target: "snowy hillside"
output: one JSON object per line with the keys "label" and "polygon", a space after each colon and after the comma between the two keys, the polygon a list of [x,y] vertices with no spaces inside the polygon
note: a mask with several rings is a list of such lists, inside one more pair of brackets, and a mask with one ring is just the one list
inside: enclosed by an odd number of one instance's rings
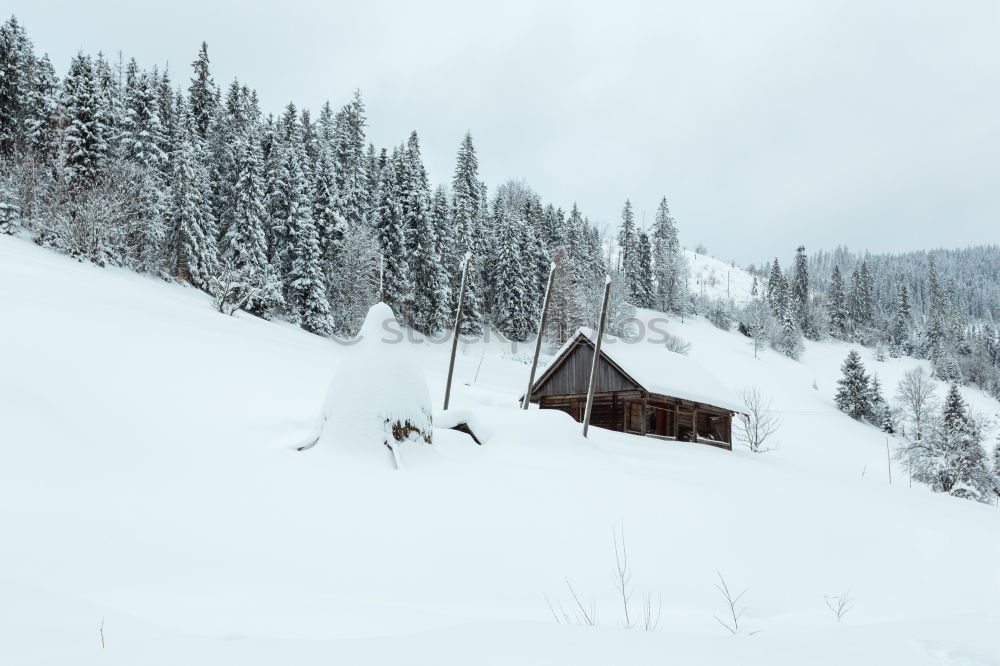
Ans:
{"label": "snowy hillside", "polygon": [[[139,275],[81,264],[20,240],[0,236],[0,534],[0,663],[52,665],[475,664],[1000,664],[996,627],[1000,625],[1000,509],[908,487],[905,471],[894,465],[889,485],[885,436],[838,413],[831,398],[847,344],[809,343],[800,363],[769,352],[757,360],[743,336],[717,330],[699,318],[671,328],[693,344],[691,355],[731,391],[753,384],[772,397],[783,418],[778,450],[767,454],[651,440],[598,430],[586,441],[566,414],[513,407],[526,382],[528,350],[494,342],[461,347],[452,402],[467,414],[484,446],[455,431],[437,429],[433,447],[408,447],[403,472],[344,452],[333,435],[305,453],[294,450],[312,432],[336,367],[353,349],[284,325],[214,312],[204,294]],[[634,587],[630,612],[641,616],[644,596],[663,608],[657,632],[622,629],[623,613],[612,582],[615,529],[624,531]],[[448,345],[423,343],[408,350],[425,371],[435,408],[443,397]],[[718,624],[729,611],[715,586],[719,571],[747,608],[736,637]],[[558,624],[548,605],[576,613],[567,581],[597,617],[597,627]],[[864,362],[891,388],[917,360],[877,362],[863,349]],[[718,271],[720,287],[750,291],[741,273],[706,257],[690,263]],[[856,602],[839,624],[823,597],[848,593]],[[1000,406],[976,390],[965,392],[975,409],[994,416]]]}
{"label": "snowy hillside", "polygon": [[685,248],[684,255],[688,264],[688,289],[691,294],[706,297],[710,299],[726,299],[738,304],[744,304],[750,300],[753,280],[753,275],[744,269],[708,256]]}

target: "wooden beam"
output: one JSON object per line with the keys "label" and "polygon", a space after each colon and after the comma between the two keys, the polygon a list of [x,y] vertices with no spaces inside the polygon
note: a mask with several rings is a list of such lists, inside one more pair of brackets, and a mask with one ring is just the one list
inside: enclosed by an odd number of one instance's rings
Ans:
{"label": "wooden beam", "polygon": [[641,406],[641,432],[642,436],[646,436],[647,432],[647,397],[645,392],[642,397]]}

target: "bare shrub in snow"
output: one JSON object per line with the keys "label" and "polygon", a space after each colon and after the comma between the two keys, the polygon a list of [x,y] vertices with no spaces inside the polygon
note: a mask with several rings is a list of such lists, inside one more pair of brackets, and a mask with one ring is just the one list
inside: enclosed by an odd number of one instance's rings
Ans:
{"label": "bare shrub in snow", "polygon": [[[734,635],[740,633],[740,621],[747,607],[738,605],[741,599],[750,588],[745,589],[738,594],[734,595],[730,590],[726,581],[720,572],[716,572],[721,582],[714,585],[725,600],[727,608],[726,619],[724,620],[717,616],[713,616],[719,623]],[[749,632],[752,634],[758,632]]]}
{"label": "bare shrub in snow", "polygon": [[246,305],[249,298],[249,292],[246,288],[246,283],[244,274],[227,263],[220,271],[218,275],[213,277],[210,281],[210,286],[214,299],[214,307],[219,312],[231,316],[237,311]]}
{"label": "bare shrub in snow", "polygon": [[557,623],[572,624],[590,626],[597,626],[598,622],[595,601],[592,596],[585,604],[576,592],[569,580],[565,579],[566,584],[574,601],[574,605],[571,611],[567,611],[560,602],[557,602],[558,612],[546,596],[545,598],[551,613]]}
{"label": "bare shrub in snow", "polygon": [[707,307],[706,317],[715,327],[728,332],[732,326],[733,314],[732,309],[729,303],[722,299],[717,299]]}
{"label": "bare shrub in snow", "polygon": [[220,312],[227,315],[232,315],[240,309],[245,309],[259,315],[267,314],[282,302],[279,284],[270,268],[263,273],[246,268],[236,268],[227,262],[219,271],[218,275],[210,277],[209,288],[214,298],[214,307]]}
{"label": "bare shrub in snow", "polygon": [[[639,627],[646,631],[656,631],[659,626],[662,610],[662,597],[658,595],[655,604],[651,593],[646,593],[643,597],[641,607],[636,615],[631,604],[634,588],[632,582],[633,573],[630,564],[623,528],[613,529],[613,542],[615,554],[615,566],[612,576],[618,602],[622,605],[623,618],[621,626],[628,629]],[[554,605],[546,595],[545,600],[550,612],[557,623],[597,626],[596,602],[591,596],[585,602],[576,591],[567,578],[566,583],[573,601],[568,611],[558,600]]]}
{"label": "bare shrub in snow", "polygon": [[630,616],[629,604],[632,594],[631,573],[628,562],[628,553],[623,528],[613,532],[616,566],[613,575],[614,583],[622,602],[624,619],[623,626],[627,628],[632,628],[633,620]]}
{"label": "bare shrub in snow", "polygon": [[39,243],[66,252],[76,258],[100,265],[112,265],[155,272],[167,236],[160,203],[149,201],[156,192],[156,173],[126,161],[116,161],[106,169],[102,170],[89,188],[76,188],[66,179],[55,179],[45,189],[45,210],[40,212],[35,223]]}
{"label": "bare shrub in snow", "polygon": [[664,344],[668,350],[677,353],[684,355],[688,354],[691,348],[691,343],[677,336],[664,332]]}
{"label": "bare shrub in snow", "polygon": [[639,619],[639,626],[645,631],[656,631],[659,626],[662,609],[662,596],[658,596],[655,610],[651,594],[647,593],[643,600],[643,605],[641,615]]}
{"label": "bare shrub in snow", "polygon": [[838,624],[846,614],[853,606],[855,600],[848,591],[840,595],[836,595],[824,596],[824,600],[827,607],[835,616]]}
{"label": "bare shrub in snow", "polygon": [[739,395],[746,407],[746,413],[738,413],[734,424],[737,438],[741,441],[753,452],[764,452],[777,449],[777,447],[766,443],[779,428],[782,422],[780,415],[775,411],[771,409],[771,399],[764,396],[757,387],[750,387],[740,391]]}

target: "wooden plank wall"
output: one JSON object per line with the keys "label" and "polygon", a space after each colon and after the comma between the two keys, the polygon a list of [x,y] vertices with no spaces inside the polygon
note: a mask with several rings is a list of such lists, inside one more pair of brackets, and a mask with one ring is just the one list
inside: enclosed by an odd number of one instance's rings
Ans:
{"label": "wooden plank wall", "polygon": [[[544,396],[561,396],[586,393],[588,389],[593,357],[593,347],[583,340],[576,342],[563,361],[532,394],[532,399],[536,400]],[[605,393],[633,390],[640,388],[610,363],[603,355],[599,362],[595,393]]]}

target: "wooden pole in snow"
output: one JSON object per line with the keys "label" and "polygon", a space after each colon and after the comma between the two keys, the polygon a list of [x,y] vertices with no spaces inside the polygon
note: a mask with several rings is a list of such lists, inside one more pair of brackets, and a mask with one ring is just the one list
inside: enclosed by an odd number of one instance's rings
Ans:
{"label": "wooden pole in snow", "polygon": [[534,383],[547,316],[556,267],[555,263],[551,263],[550,268],[539,324],[538,333],[535,345],[534,353],[526,391],[522,403],[522,409],[527,410],[530,403],[530,394]]}
{"label": "wooden pole in snow", "polygon": [[892,482],[891,461],[889,441],[889,437],[887,435],[886,438],[887,462],[889,483],[891,486]]}
{"label": "wooden pole in snow", "polygon": [[595,348],[588,390],[583,426],[583,436],[587,437],[592,410],[597,375],[597,371],[600,358],[602,340],[605,328],[611,281],[611,277],[606,277],[606,281],[597,337],[595,341]]}
{"label": "wooden pole in snow", "polygon": [[461,284],[453,332],[453,336],[449,366],[447,377],[443,409],[447,410],[449,406],[450,394],[457,351],[457,347],[462,319],[470,256],[467,254],[463,263]]}

